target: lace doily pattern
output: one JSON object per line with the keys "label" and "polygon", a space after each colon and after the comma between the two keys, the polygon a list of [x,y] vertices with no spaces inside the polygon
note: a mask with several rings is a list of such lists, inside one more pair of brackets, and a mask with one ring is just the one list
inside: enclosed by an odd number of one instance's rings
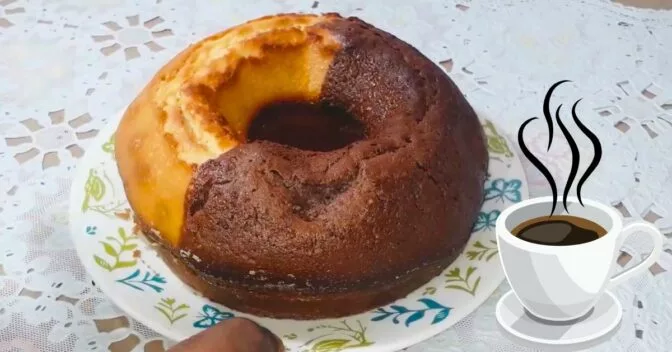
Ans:
{"label": "lace doily pattern", "polygon": [[[91,142],[110,117],[125,107],[161,65],[194,40],[249,19],[279,12],[338,12],[363,18],[413,44],[446,69],[476,109],[497,122],[514,141],[519,125],[529,117],[541,115],[543,96],[552,83],[565,78],[574,81],[558,90],[553,103],[569,106],[580,97],[579,115],[601,140],[604,148],[603,161],[584,188],[584,195],[617,207],[628,221],[645,219],[669,235],[672,228],[672,89],[672,11],[637,9],[602,0],[540,4],[524,0],[362,1],[261,1],[99,0],[0,0],[0,182],[0,350],[45,351],[159,351],[173,344],[114,307],[81,267],[68,232],[67,205],[72,172]],[[672,244],[668,239],[662,259],[644,275],[615,290],[625,309],[622,327],[612,340],[593,349],[599,351],[665,351],[672,343]],[[415,351],[527,351],[500,335],[493,311],[498,298],[509,289],[505,282],[482,307],[451,329],[408,350]],[[546,152],[547,132],[543,123],[532,124],[525,137],[529,147],[550,168],[562,188],[571,162],[570,149],[560,136],[555,138],[552,149]],[[647,241],[636,238],[626,243],[618,262],[621,267],[633,265],[650,251]],[[532,196],[548,194],[547,182],[532,165],[526,165]],[[582,153],[593,153],[589,140],[577,140]]]}

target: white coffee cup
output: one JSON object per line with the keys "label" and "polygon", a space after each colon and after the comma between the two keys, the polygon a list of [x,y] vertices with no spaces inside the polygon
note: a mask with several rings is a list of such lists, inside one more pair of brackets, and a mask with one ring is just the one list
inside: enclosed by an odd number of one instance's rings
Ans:
{"label": "white coffee cup", "polygon": [[[636,222],[623,227],[621,216],[615,209],[592,200],[583,199],[583,207],[575,197],[568,198],[566,212],[560,200],[553,215],[569,215],[587,219],[603,227],[607,232],[604,236],[592,241],[576,245],[558,246],[536,244],[516,237],[511,232],[516,226],[528,220],[550,215],[553,197],[544,197],[531,199],[515,204],[501,213],[496,222],[497,243],[501,261],[507,278],[517,298],[528,312],[541,319],[552,321],[568,321],[583,317],[592,309],[607,288],[621,283],[647,270],[660,256],[663,244],[663,236],[653,225],[643,222]],[[616,257],[627,236],[640,232],[648,234],[653,243],[653,249],[650,255],[640,263],[614,276]]]}

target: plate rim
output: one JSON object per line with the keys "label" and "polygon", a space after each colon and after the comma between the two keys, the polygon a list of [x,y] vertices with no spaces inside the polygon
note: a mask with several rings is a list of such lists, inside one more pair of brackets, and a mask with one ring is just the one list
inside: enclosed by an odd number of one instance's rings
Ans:
{"label": "plate rim", "polygon": [[[106,297],[125,314],[145,325],[165,338],[174,342],[179,342],[193,335],[171,327],[166,324],[155,324],[157,319],[149,318],[128,301],[110,294],[117,291],[110,286],[116,281],[104,280],[91,260],[87,260],[91,250],[85,248],[84,241],[78,241],[78,231],[77,226],[82,215],[75,203],[79,190],[75,189],[84,183],[87,175],[82,165],[95,165],[96,161],[92,158],[102,153],[94,148],[105,142],[116,130],[123,116],[127,110],[128,106],[114,114],[110,114],[113,118],[109,120],[96,137],[90,142],[89,147],[77,164],[70,188],[68,214],[70,235],[75,247],[79,261]],[[487,301],[506,278],[501,264],[498,263],[500,277],[492,278],[490,286],[480,286],[479,294],[460,307],[461,315],[450,325],[440,324],[428,326],[422,330],[393,340],[378,340],[374,344],[359,349],[363,351],[378,352],[397,351],[417,344],[430,339],[439,334],[449,329],[472,313]],[[529,182],[519,154],[513,147],[515,143],[503,132],[501,135],[506,141],[513,156],[511,158],[521,172],[520,180],[524,182],[521,191],[521,201],[529,198]],[[480,121],[490,121],[498,132],[504,131],[498,123],[488,118],[488,114],[480,110],[474,109],[475,113]],[[205,303],[213,303],[219,306],[226,307],[203,296],[198,297]],[[459,256],[464,254],[475,233],[473,232]],[[181,278],[179,284],[188,288]],[[280,321],[295,321],[290,319],[274,319]],[[358,315],[352,315],[338,319],[346,319]],[[327,319],[312,320],[318,322]],[[443,272],[432,279],[443,275]],[[253,314],[242,313],[253,317]],[[431,280],[422,285],[428,284]]]}

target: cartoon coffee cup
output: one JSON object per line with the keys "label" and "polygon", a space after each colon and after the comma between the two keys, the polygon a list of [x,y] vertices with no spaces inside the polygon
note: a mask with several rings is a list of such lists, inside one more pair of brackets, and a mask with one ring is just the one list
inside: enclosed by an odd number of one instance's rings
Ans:
{"label": "cartoon coffee cup", "polygon": [[[593,153],[590,164],[579,178],[579,163],[582,158],[577,143],[560,115],[562,103],[555,110],[555,116],[551,115],[550,101],[553,91],[561,85],[571,81],[563,80],[552,85],[546,95],[543,107],[544,118],[548,129],[548,150],[553,143],[554,121],[565,138],[572,153],[572,162],[561,199],[563,209],[559,210],[560,196],[553,176],[540,160],[525,146],[524,131],[527,125],[539,118],[533,117],[523,123],[518,132],[519,145],[524,155],[543,175],[549,183],[552,196],[531,199],[514,205],[500,214],[496,224],[496,234],[501,263],[514,294],[527,313],[548,322],[559,322],[570,323],[588,315],[607,289],[643,272],[660,257],[664,240],[663,235],[651,224],[644,222],[635,222],[624,227],[621,217],[615,209],[595,201],[581,198],[582,188],[599,163],[602,155],[602,148],[598,137],[577,116],[577,106],[581,100],[576,101],[571,108],[572,121],[593,145]],[[653,250],[648,257],[633,267],[614,275],[616,258],[626,238],[637,232],[647,233],[653,243]],[[576,197],[568,196],[576,179]]]}
{"label": "cartoon coffee cup", "polygon": [[[504,272],[515,295],[528,313],[547,321],[568,321],[578,319],[589,313],[608,287],[620,284],[630,278],[643,272],[659,258],[663,244],[663,236],[654,226],[645,222],[635,222],[624,227],[620,215],[615,209],[592,200],[582,200],[583,206],[575,197],[568,197],[565,209],[550,216],[554,203],[554,197],[544,197],[527,200],[508,208],[499,216],[496,226],[497,243]],[[627,237],[638,232],[646,233],[653,242],[653,249],[650,255],[640,263],[614,276],[615,263],[619,250]]]}

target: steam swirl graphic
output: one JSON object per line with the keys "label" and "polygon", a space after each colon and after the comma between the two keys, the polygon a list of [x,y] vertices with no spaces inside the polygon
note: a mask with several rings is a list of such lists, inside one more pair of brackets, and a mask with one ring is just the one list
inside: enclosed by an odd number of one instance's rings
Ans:
{"label": "steam swirl graphic", "polygon": [[[576,191],[579,202],[583,207],[583,202],[581,196],[581,190],[587,179],[594,171],[597,167],[601,159],[602,153],[602,148],[599,140],[596,135],[589,130],[579,119],[576,113],[576,109],[579,103],[583,99],[579,99],[573,104],[571,112],[574,122],[581,131],[591,142],[593,146],[594,152],[593,158],[583,175],[580,178],[577,184]],[[562,200],[565,211],[568,211],[567,206],[567,199],[572,185],[576,179],[581,158],[578,146],[573,137],[560,117],[560,112],[563,105],[560,103],[555,112],[555,120],[568,143],[571,151],[572,159],[569,177],[565,186]],[[558,200],[558,192],[555,180],[550,172],[545,166],[527,147],[524,141],[524,131],[528,124],[540,118],[532,117],[524,122],[521,126],[518,133],[518,142],[523,153],[530,162],[539,170],[549,183],[552,192],[553,200],[550,216],[554,213]],[[547,124],[549,135],[547,150],[550,150],[553,139],[553,118],[551,114],[550,103],[553,91],[560,85],[572,81],[566,80],[562,80],[552,85],[549,89],[544,100],[543,109],[545,120]]]}
{"label": "steam swirl graphic", "polygon": [[577,197],[581,205],[583,206],[583,203],[581,199],[581,189],[584,183],[597,167],[600,161],[602,154],[602,149],[601,144],[597,136],[584,125],[578,118],[576,114],[575,109],[581,99],[579,99],[574,105],[572,109],[572,115],[574,121],[582,132],[589,138],[593,146],[594,150],[594,156],[586,171],[579,181],[577,185]]}
{"label": "steam swirl graphic", "polygon": [[518,135],[518,141],[521,149],[523,153],[532,164],[539,170],[549,183],[552,193],[553,199],[553,203],[551,211],[551,215],[555,210],[557,199],[557,189],[554,178],[549,171],[538,158],[537,158],[530,152],[525,143],[523,136],[523,132],[526,126],[531,122],[538,119],[538,117],[532,117],[524,122],[520,128]]}
{"label": "steam swirl graphic", "polygon": [[547,152],[549,150],[552,144],[553,136],[553,121],[550,112],[550,101],[553,91],[560,85],[564,83],[572,82],[568,80],[563,80],[558,82],[557,82],[550,87],[545,97],[544,102],[543,108],[544,114],[548,128],[549,134],[549,139],[547,148]]}

